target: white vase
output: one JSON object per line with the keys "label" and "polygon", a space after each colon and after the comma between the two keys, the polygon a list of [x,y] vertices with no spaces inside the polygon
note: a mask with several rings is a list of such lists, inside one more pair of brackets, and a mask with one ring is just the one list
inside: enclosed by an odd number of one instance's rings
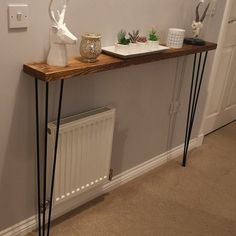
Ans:
{"label": "white vase", "polygon": [[139,44],[137,43],[130,43],[130,53],[137,53],[139,50]]}
{"label": "white vase", "polygon": [[130,45],[124,45],[117,43],[115,43],[115,51],[118,53],[126,54],[130,53]]}
{"label": "white vase", "polygon": [[145,52],[149,49],[148,46],[149,46],[148,42],[139,42],[138,43],[137,42],[138,46],[140,52]]}
{"label": "white vase", "polygon": [[158,41],[154,41],[148,40],[149,51],[150,50],[156,50],[158,48],[159,44],[159,39]]}
{"label": "white vase", "polygon": [[184,29],[170,28],[168,34],[167,43],[167,47],[174,48],[179,49],[177,48],[182,48],[183,46],[184,38],[185,34],[185,30]]}

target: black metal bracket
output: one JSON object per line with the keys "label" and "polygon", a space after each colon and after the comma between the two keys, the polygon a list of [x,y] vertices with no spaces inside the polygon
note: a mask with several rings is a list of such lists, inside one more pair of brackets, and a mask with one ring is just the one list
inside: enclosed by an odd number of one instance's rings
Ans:
{"label": "black metal bracket", "polygon": [[[49,207],[49,202],[51,201],[47,200],[46,200],[45,204],[44,204],[43,200],[40,204],[40,213],[43,214]],[[44,207],[45,206],[45,209]]]}

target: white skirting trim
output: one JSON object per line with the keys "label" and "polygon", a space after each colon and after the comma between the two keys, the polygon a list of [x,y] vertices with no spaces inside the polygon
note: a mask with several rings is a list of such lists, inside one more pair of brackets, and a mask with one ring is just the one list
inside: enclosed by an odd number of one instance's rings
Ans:
{"label": "white skirting trim", "polygon": [[0,232],[0,236],[21,236],[25,235],[30,232],[34,229],[35,229],[36,225],[36,218],[37,217],[33,216],[29,218],[14,225]]}
{"label": "white skirting trim", "polygon": [[[157,156],[143,163],[120,174],[114,177],[112,181],[105,184],[103,186],[84,193],[79,199],[76,198],[72,199],[64,204],[59,205],[53,209],[53,219],[57,218],[74,209],[97,197],[102,195],[140,176],[161,165],[169,161],[170,160],[182,155],[183,151],[183,144],[167,152]],[[37,216],[33,216],[0,232],[0,236],[23,236],[35,229],[37,226]],[[189,148],[190,149],[201,146],[203,141],[204,136],[201,135],[197,138],[191,140]]]}

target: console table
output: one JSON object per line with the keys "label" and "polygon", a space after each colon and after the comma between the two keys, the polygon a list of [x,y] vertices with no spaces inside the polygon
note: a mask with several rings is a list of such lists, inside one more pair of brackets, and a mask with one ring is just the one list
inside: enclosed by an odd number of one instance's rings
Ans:
{"label": "console table", "polygon": [[[60,67],[50,66],[45,63],[38,63],[24,64],[23,71],[35,79],[35,89],[36,135],[37,159],[37,171],[38,203],[38,236],[50,235],[50,231],[52,207],[55,174],[57,157],[58,138],[60,125],[63,94],[64,81],[73,77],[80,77],[86,75],[103,71],[107,71],[125,67],[153,62],[167,59],[180,57],[190,55],[194,55],[191,87],[190,89],[189,104],[187,118],[185,136],[185,142],[182,166],[186,166],[189,144],[193,126],[196,111],[206,63],[208,51],[217,49],[217,44],[208,42],[203,46],[184,45],[182,49],[171,49],[155,54],[142,56],[126,59],[121,59],[103,54],[100,55],[97,62],[93,63],[84,63],[78,58],[71,59],[67,67]],[[50,176],[50,193],[47,193],[47,149],[48,137],[47,139],[49,100],[49,83],[54,81],[60,81],[60,91],[57,118],[57,123],[52,172],[52,176]],[[44,160],[43,165],[43,179],[41,183],[40,172],[40,159],[41,153],[39,119],[40,115],[39,110],[39,105],[38,82],[42,81],[45,86],[44,129],[42,130],[44,138],[43,153]],[[48,215],[48,219],[46,219],[46,211],[49,207]],[[41,185],[42,183],[43,191],[41,200]],[[47,195],[47,194],[49,194],[49,200]]]}

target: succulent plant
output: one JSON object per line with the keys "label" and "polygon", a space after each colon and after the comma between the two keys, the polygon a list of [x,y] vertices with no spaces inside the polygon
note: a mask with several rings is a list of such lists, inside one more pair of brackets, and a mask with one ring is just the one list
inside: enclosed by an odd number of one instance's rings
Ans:
{"label": "succulent plant", "polygon": [[126,34],[127,34],[125,30],[120,30],[117,36],[118,39],[118,43],[124,45],[128,45],[130,43],[130,39],[128,39],[126,38]]}
{"label": "succulent plant", "polygon": [[152,29],[149,33],[149,40],[152,41],[158,41],[159,39],[158,34],[157,36],[157,31],[154,29]]}
{"label": "succulent plant", "polygon": [[137,43],[137,41],[139,37],[139,30],[135,30],[137,31],[133,30],[131,35],[131,33],[129,33],[130,38],[130,42],[133,43]]}
{"label": "succulent plant", "polygon": [[137,41],[137,42],[146,43],[147,41],[147,37],[143,36],[140,36]]}

